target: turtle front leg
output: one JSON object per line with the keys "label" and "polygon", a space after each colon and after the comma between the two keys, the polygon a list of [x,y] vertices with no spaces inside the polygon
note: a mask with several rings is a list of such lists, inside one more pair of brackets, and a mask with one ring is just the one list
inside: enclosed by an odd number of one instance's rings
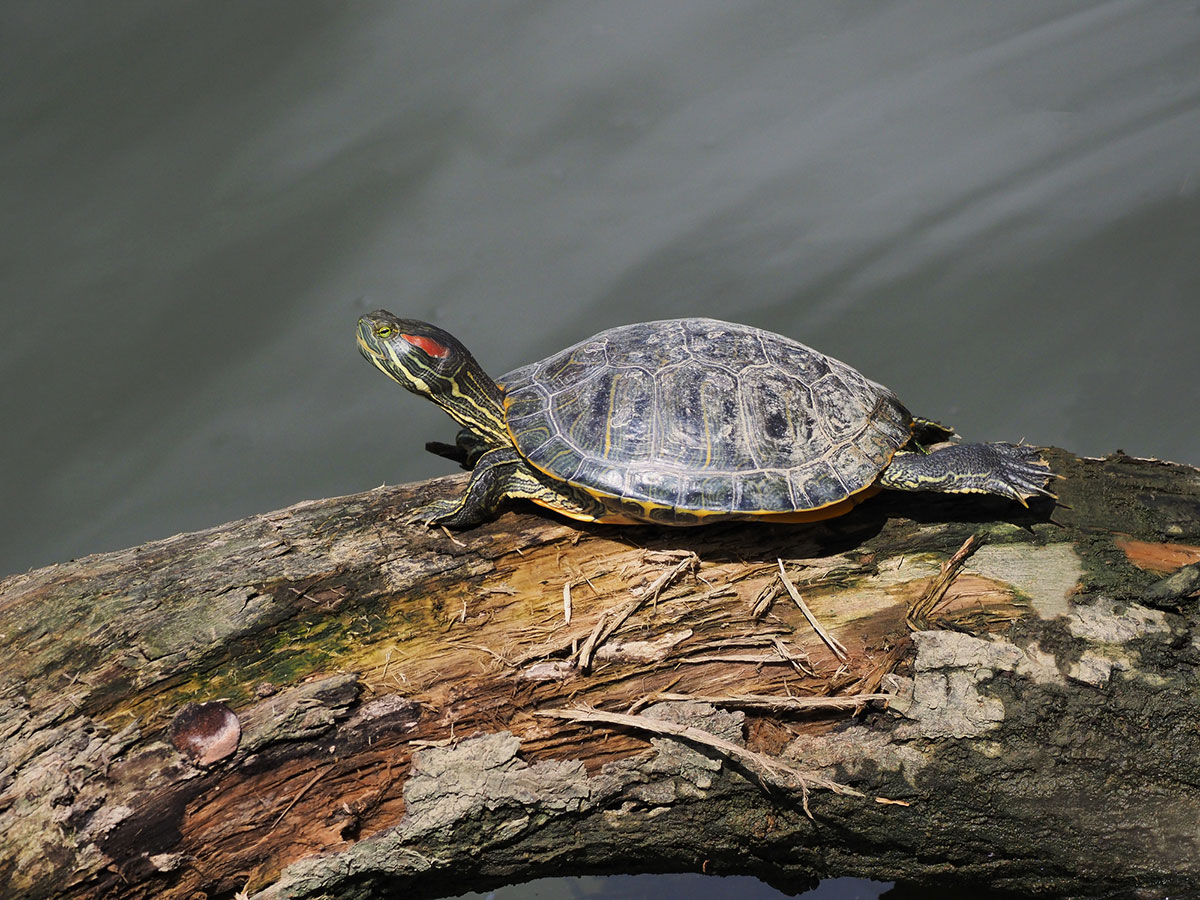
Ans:
{"label": "turtle front leg", "polygon": [[605,512],[599,503],[584,495],[577,496],[566,484],[560,486],[543,481],[521,456],[511,447],[491,449],[478,458],[465,492],[456,499],[438,500],[417,510],[409,520],[457,528],[475,526],[494,517],[507,499],[528,499],[577,519],[592,520]]}
{"label": "turtle front leg", "polygon": [[1055,477],[1035,447],[1005,443],[977,443],[942,446],[927,453],[897,452],[880,477],[880,484],[885,488],[912,491],[929,491],[953,493],[984,493],[1002,496],[1026,504],[1026,500],[1037,495],[1054,497],[1045,487],[1051,477]]}
{"label": "turtle front leg", "polygon": [[493,518],[513,487],[522,482],[522,472],[528,472],[527,463],[511,448],[497,448],[483,454],[477,461],[466,489],[458,498],[437,500],[417,510],[411,520],[457,528],[473,526]]}
{"label": "turtle front leg", "polygon": [[458,463],[465,469],[470,470],[474,468],[482,454],[495,446],[473,429],[463,427],[457,435],[455,444],[451,445],[440,442],[427,442],[425,446],[427,451],[444,457]]}

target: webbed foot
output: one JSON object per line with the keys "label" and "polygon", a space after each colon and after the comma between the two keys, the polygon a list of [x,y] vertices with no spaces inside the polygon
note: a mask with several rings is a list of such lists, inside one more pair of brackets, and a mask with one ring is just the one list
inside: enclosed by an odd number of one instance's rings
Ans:
{"label": "webbed foot", "polygon": [[886,488],[914,491],[932,491],[952,493],[985,493],[1006,497],[1027,506],[1027,499],[1040,495],[1055,498],[1045,487],[1054,475],[1036,447],[1009,443],[980,443],[976,444],[956,444],[938,448],[926,454],[907,452],[898,452],[880,478],[880,483]]}

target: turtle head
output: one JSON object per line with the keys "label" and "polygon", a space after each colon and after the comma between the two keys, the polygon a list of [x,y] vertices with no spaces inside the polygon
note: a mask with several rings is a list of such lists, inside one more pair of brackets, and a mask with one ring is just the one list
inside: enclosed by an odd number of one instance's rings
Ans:
{"label": "turtle head", "polygon": [[468,350],[449,333],[433,325],[416,320],[400,318],[384,310],[378,310],[359,318],[357,340],[359,350],[365,358],[391,378],[412,392],[432,397],[440,393],[451,393],[461,371],[474,361]]}
{"label": "turtle head", "polygon": [[410,391],[430,398],[464,426],[503,443],[511,443],[504,423],[503,398],[499,387],[486,374],[463,344],[445,330],[418,320],[400,318],[384,310],[377,310],[358,319],[357,344],[363,356],[386,375]]}

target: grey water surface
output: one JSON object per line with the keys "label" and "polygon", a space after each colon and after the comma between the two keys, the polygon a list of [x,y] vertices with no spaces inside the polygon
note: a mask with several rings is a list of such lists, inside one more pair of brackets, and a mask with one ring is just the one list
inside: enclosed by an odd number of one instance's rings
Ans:
{"label": "grey water surface", "polygon": [[787,334],[845,360],[897,391],[914,411],[949,422],[970,439],[1023,439],[1093,455],[1115,450],[1200,464],[1200,3],[1186,2],[859,0],[340,3],[274,0],[233,3],[131,1],[0,4],[0,574],[114,549],[310,499],[441,474],[452,467],[421,447],[456,430],[435,407],[403,392],[358,358],[352,334],[358,314],[380,306],[450,328],[497,375],[617,323],[692,314],[733,319]]}

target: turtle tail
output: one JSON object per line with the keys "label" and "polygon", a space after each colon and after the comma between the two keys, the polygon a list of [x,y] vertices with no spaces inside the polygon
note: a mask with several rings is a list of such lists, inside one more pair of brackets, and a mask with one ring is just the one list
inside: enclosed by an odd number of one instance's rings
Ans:
{"label": "turtle tail", "polygon": [[946,444],[927,453],[898,451],[880,477],[880,484],[888,489],[956,493],[985,493],[1009,498],[1025,505],[1028,499],[1039,495],[1054,498],[1046,486],[1053,475],[1038,448],[1026,445],[1007,443]]}

